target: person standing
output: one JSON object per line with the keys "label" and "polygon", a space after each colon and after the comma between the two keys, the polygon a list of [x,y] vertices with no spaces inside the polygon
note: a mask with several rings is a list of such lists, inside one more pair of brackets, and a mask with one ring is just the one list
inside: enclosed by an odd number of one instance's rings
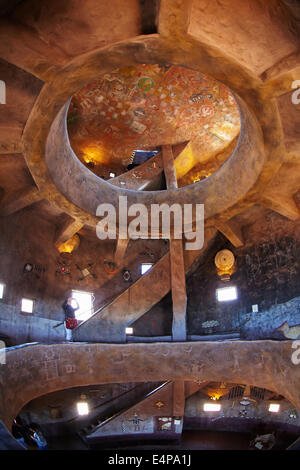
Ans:
{"label": "person standing", "polygon": [[[72,341],[72,329],[73,329],[78,325],[78,321],[75,317],[75,311],[79,309],[79,305],[76,299],[73,299],[70,295],[64,302],[62,305],[65,317],[65,323],[64,321],[66,333],[66,341]],[[75,301],[77,305],[76,307],[73,307],[72,304],[73,301]]]}

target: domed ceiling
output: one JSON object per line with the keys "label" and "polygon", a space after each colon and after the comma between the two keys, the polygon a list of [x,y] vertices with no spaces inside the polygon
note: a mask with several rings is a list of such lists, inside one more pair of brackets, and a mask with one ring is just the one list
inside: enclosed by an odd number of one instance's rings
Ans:
{"label": "domed ceiling", "polygon": [[114,171],[116,175],[122,174],[133,160],[134,151],[138,149],[152,150],[167,144],[174,145],[189,142],[176,159],[175,165],[179,186],[192,183],[207,176],[217,169],[231,153],[240,130],[239,110],[229,88],[210,77],[193,70],[178,66],[166,66],[142,64],[120,69],[112,73],[104,75],[87,85],[73,96],[68,115],[68,130],[71,144],[79,159],[100,176],[108,177],[110,171]]}

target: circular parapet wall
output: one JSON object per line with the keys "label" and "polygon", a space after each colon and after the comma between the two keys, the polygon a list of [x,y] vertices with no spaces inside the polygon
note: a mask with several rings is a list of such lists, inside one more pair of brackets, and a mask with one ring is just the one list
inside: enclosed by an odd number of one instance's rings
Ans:
{"label": "circular parapet wall", "polygon": [[[236,148],[231,156],[218,171],[204,180],[182,188],[159,191],[139,191],[129,190],[117,187],[98,177],[82,164],[73,151],[69,141],[67,127],[67,118],[69,102],[62,107],[53,122],[47,141],[45,158],[51,177],[57,188],[68,200],[91,216],[95,216],[99,204],[110,203],[117,209],[119,205],[119,196],[126,196],[128,206],[137,203],[143,204],[150,214],[152,204],[192,204],[199,203],[204,204],[205,218],[211,217],[220,213],[244,197],[255,183],[261,171],[264,161],[263,137],[258,122],[241,98],[236,98],[239,107],[241,126],[240,136]],[[140,235],[148,236],[148,232]]]}
{"label": "circular parapet wall", "polygon": [[74,344],[26,345],[6,350],[6,364],[0,366],[0,418],[7,427],[11,426],[14,419],[26,403],[44,394],[63,389],[94,384],[129,382],[152,382],[170,380],[220,381],[246,384],[268,389],[284,396],[297,408],[300,409],[300,365],[295,365],[292,361],[292,354],[296,352],[292,341],[225,341],[215,342],[163,343],[118,345],[112,344]]}
{"label": "circular parapet wall", "polygon": [[[205,215],[206,219],[225,210],[228,216],[259,200],[267,184],[274,176],[280,167],[284,157],[281,128],[275,100],[265,100],[259,89],[262,82],[247,70],[221,54],[217,56],[208,48],[189,37],[183,43],[176,41],[176,45],[157,34],[145,37],[136,38],[90,52],[74,59],[58,71],[54,79],[45,84],[33,108],[23,133],[23,152],[30,171],[43,197],[82,223],[95,226],[99,220],[94,216],[98,200],[115,203],[120,195],[125,195],[130,199],[129,203],[141,202],[147,205],[157,202],[204,203],[206,207]],[[112,185],[94,177],[92,187],[84,190],[90,192],[89,198],[81,197],[80,193],[92,177],[89,171],[82,172],[80,181],[71,180],[63,185],[53,181],[54,172],[59,171],[52,162],[48,168],[45,161],[45,149],[51,126],[60,111],[72,96],[84,86],[99,76],[130,65],[157,64],[177,64],[207,74],[223,83],[244,100],[247,104],[237,97],[240,109],[242,127],[238,147],[220,170],[199,183],[176,190],[158,191],[154,194],[146,191],[127,191],[122,188],[112,189]],[[62,164],[58,156],[66,150],[58,147],[56,142],[56,160],[58,169]],[[73,196],[66,195],[73,184]],[[55,177],[60,180],[61,174]],[[251,112],[247,106],[251,106]]]}

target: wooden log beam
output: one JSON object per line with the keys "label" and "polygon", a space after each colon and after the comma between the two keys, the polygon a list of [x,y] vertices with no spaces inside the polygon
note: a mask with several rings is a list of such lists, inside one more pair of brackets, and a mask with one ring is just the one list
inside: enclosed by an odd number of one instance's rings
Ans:
{"label": "wooden log beam", "polygon": [[292,196],[288,197],[284,197],[278,198],[264,196],[260,201],[261,204],[270,209],[284,216],[291,220],[296,220],[300,217],[300,212],[293,197]]}
{"label": "wooden log beam", "polygon": [[244,245],[243,237],[241,229],[238,225],[233,222],[227,221],[229,222],[222,222],[218,220],[214,223],[214,225],[217,229],[219,231],[227,238],[234,247],[240,247]]}
{"label": "wooden log beam", "polygon": [[42,193],[36,187],[32,187],[24,190],[18,191],[11,194],[6,197],[4,197],[0,206],[0,216],[8,216],[14,213],[43,199],[44,197]]}
{"label": "wooden log beam", "polygon": [[185,382],[182,380],[177,380],[173,382],[173,416],[176,417],[183,417],[184,415],[185,403]]}
{"label": "wooden log beam", "polygon": [[3,59],[32,74],[43,81],[48,81],[55,77],[57,70],[70,59],[64,54],[60,48],[52,44],[51,47],[45,42],[30,28],[23,25],[14,23],[6,18],[0,21],[0,57]]}
{"label": "wooden log beam", "polygon": [[71,221],[69,220],[63,223],[62,225],[57,231],[55,239],[55,246],[59,246],[60,244],[64,243],[68,240],[80,230],[83,226],[82,222],[79,220],[72,219]]}

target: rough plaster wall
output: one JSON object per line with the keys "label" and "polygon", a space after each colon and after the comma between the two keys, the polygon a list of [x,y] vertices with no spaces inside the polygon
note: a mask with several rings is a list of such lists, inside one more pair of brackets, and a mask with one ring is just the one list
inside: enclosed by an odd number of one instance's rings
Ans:
{"label": "rough plaster wall", "polygon": [[[99,241],[93,235],[82,236],[79,248],[71,255],[60,255],[54,246],[56,227],[50,220],[44,219],[38,214],[34,213],[33,208],[28,208],[11,216],[0,219],[0,253],[1,257],[0,272],[0,281],[5,284],[4,298],[0,302],[0,334],[9,336],[12,334],[15,341],[20,342],[34,340],[57,340],[61,338],[62,332],[61,328],[53,329],[52,326],[63,320],[64,316],[61,307],[65,297],[72,288],[95,293],[95,304],[96,309],[127,288],[131,284],[124,281],[122,275],[122,268],[116,275],[108,275],[105,270],[104,260],[114,260],[115,240],[103,243]],[[140,276],[140,263],[145,262],[156,262],[166,251],[168,247],[163,241],[139,240],[129,244],[125,260],[129,263],[123,267],[130,269],[133,282]],[[34,315],[26,317],[20,313],[20,303],[22,297],[34,299]],[[86,267],[88,263],[94,263],[90,270],[97,278],[89,277],[79,282],[81,274],[76,265],[82,269]],[[65,261],[70,267],[71,275],[64,275],[56,272],[59,267],[59,261]],[[28,273],[23,272],[24,265],[29,262],[46,270],[41,272],[35,271]],[[56,321],[47,324],[46,318]]]}
{"label": "rough plaster wall", "polygon": [[297,48],[297,36],[291,27],[289,15],[276,0],[265,1],[259,0],[211,0],[201,1],[193,0],[190,18],[189,32],[193,35],[208,42],[212,45],[219,47],[225,52],[259,75],[265,70]]}
{"label": "rough plaster wall", "polygon": [[[218,250],[212,253],[205,266],[197,270],[190,278],[187,283],[188,301],[188,322],[189,334],[221,333],[229,332],[242,327],[242,331],[254,338],[267,337],[274,329],[286,321],[293,325],[299,323],[299,309],[300,277],[299,259],[300,251],[299,221],[293,222],[273,213],[271,219],[260,218],[245,231],[245,245],[240,248],[234,248],[226,239],[219,249],[227,248],[235,254],[237,266],[236,272],[231,279],[231,284],[236,286],[238,290],[238,300],[230,302],[217,302],[215,292],[218,287],[226,287],[225,283],[219,281],[214,263],[214,257]],[[212,320],[219,322],[211,331],[202,327],[203,322]],[[250,314],[253,304],[258,304],[260,314]],[[244,322],[251,316],[250,324]],[[275,306],[288,302],[285,306]],[[288,301],[295,299],[292,303]]]}
{"label": "rough plaster wall", "polygon": [[0,337],[4,338],[8,337],[7,345],[25,343],[34,341],[49,342],[55,342],[65,340],[65,330],[63,325],[54,328],[58,323],[58,321],[44,318],[40,318],[33,315],[21,315],[19,311],[15,312],[14,306],[2,304],[0,306]]}

